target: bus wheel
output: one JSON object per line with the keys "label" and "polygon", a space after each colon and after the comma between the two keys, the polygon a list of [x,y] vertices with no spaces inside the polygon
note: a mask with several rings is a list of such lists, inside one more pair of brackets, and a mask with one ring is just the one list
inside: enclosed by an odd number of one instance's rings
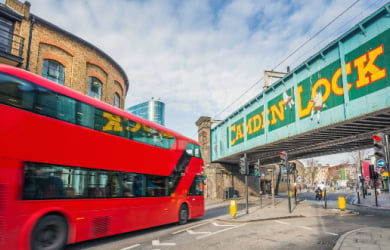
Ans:
{"label": "bus wheel", "polygon": [[62,217],[58,215],[49,215],[40,219],[34,227],[31,236],[30,240],[31,244],[31,250],[48,250],[63,249],[67,243],[68,233],[68,228],[66,220]]}
{"label": "bus wheel", "polygon": [[186,204],[182,204],[179,210],[179,224],[183,224],[187,223],[188,219],[189,212],[188,210],[188,206]]}

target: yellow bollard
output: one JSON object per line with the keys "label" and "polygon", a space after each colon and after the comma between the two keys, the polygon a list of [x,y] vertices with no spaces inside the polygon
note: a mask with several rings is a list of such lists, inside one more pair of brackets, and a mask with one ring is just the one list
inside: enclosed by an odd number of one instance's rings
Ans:
{"label": "yellow bollard", "polygon": [[346,201],[344,196],[339,196],[338,199],[338,205],[340,210],[343,211],[346,209]]}
{"label": "yellow bollard", "polygon": [[293,192],[291,190],[289,193],[289,197],[292,198],[293,196]]}
{"label": "yellow bollard", "polygon": [[236,200],[231,200],[230,203],[230,213],[233,218],[236,216],[237,210],[237,204]]}

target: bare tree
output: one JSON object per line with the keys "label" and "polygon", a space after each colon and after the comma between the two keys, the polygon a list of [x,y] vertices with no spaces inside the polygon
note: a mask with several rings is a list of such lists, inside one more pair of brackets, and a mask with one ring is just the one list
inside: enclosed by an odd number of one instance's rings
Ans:
{"label": "bare tree", "polygon": [[307,161],[307,167],[305,169],[305,175],[307,178],[310,184],[313,185],[313,183],[318,172],[319,168],[319,162],[313,158],[312,158]]}

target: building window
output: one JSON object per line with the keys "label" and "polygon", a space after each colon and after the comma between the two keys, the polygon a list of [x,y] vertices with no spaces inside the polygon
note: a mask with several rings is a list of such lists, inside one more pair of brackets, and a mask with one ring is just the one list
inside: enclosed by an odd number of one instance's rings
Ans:
{"label": "building window", "polygon": [[118,93],[115,93],[114,96],[114,106],[119,108],[120,106],[120,97]]}
{"label": "building window", "polygon": [[6,52],[6,53],[10,53],[11,52],[12,44],[12,39],[13,23],[5,19],[1,18],[0,19],[0,50]]}
{"label": "building window", "polygon": [[102,84],[100,80],[95,77],[89,77],[89,86],[88,95],[99,100],[101,100],[102,92]]}
{"label": "building window", "polygon": [[65,75],[64,70],[64,66],[58,62],[53,60],[48,59],[44,59],[43,65],[43,69],[42,76],[50,80],[58,83],[64,85],[64,81]]}

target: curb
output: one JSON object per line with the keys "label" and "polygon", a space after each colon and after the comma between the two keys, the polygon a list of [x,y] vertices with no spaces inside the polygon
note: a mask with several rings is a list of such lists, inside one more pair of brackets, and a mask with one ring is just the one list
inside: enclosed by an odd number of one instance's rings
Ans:
{"label": "curb", "polygon": [[233,218],[231,219],[218,219],[216,220],[222,222],[239,223],[245,223],[254,222],[265,221],[272,220],[285,219],[302,218],[307,216],[299,215],[292,215],[294,216],[289,216],[275,217],[269,218],[257,219],[241,220],[237,220]]}
{"label": "curb", "polygon": [[362,204],[357,204],[355,203],[351,205],[355,206],[364,207],[376,209],[380,210],[389,211],[390,209],[390,207],[385,206],[387,207],[385,207],[377,205],[379,206],[373,206]]}
{"label": "curb", "polygon": [[361,227],[363,228],[359,228],[345,233],[341,236],[340,237],[337,242],[335,246],[334,245],[333,250],[339,250],[344,241],[346,237],[355,232],[365,228],[370,228],[368,227]]}

